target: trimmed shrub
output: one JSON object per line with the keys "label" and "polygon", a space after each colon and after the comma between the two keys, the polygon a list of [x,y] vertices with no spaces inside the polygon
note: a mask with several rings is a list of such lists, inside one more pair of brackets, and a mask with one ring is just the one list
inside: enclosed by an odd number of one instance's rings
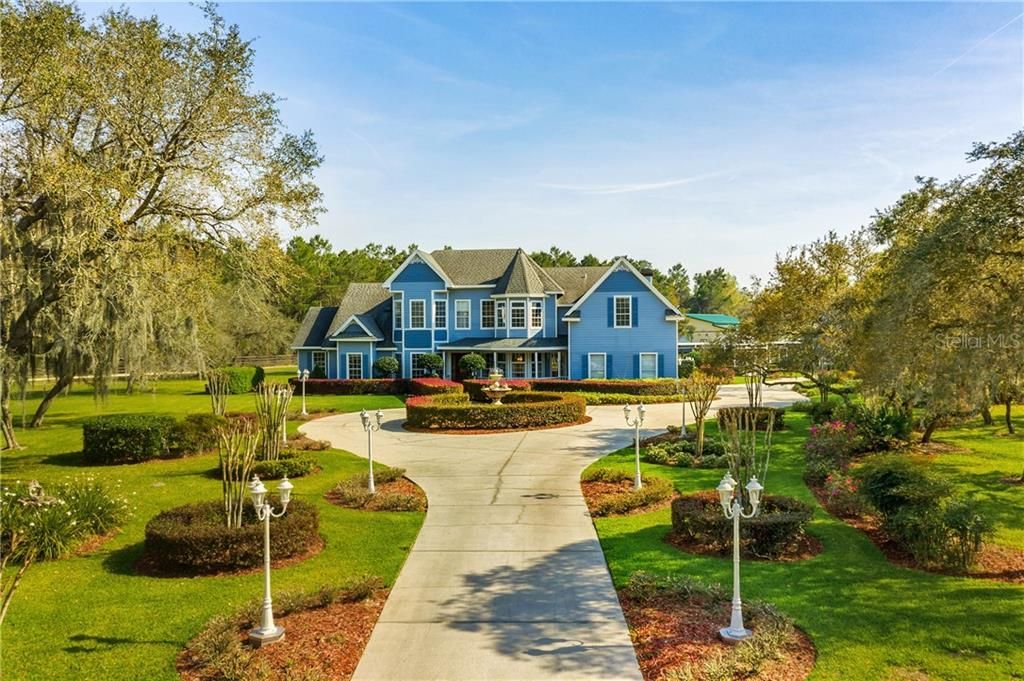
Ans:
{"label": "trimmed shrub", "polygon": [[576,380],[552,379],[539,379],[532,382],[533,390],[547,392],[571,392],[604,393],[635,396],[640,396],[677,395],[676,379],[613,380],[615,379],[601,380],[594,379]]}
{"label": "trimmed shrub", "polygon": [[[425,511],[425,503],[421,496],[396,492],[378,492],[372,496],[368,490],[368,472],[346,478],[337,484],[327,495],[329,500],[343,507],[379,511],[409,512],[410,511]],[[405,468],[375,468],[374,479],[376,484],[380,485],[398,480],[404,476]]]}
{"label": "trimmed shrub", "polygon": [[228,391],[232,394],[242,394],[250,392],[258,385],[263,382],[265,375],[264,368],[256,366],[225,366],[215,370],[222,373],[227,378]]}
{"label": "trimmed shrub", "polygon": [[375,375],[386,378],[392,378],[397,375],[400,369],[399,361],[395,357],[385,356],[377,359],[372,366]]}
{"label": "trimmed shrub", "polygon": [[481,355],[477,353],[470,353],[463,356],[459,361],[459,368],[463,375],[478,376],[487,369],[487,360]]}
{"label": "trimmed shrub", "polygon": [[577,395],[524,393],[509,393],[504,399],[502,405],[471,403],[467,394],[463,393],[409,398],[406,402],[407,424],[414,428],[452,430],[505,430],[558,425],[581,422],[585,417],[586,402]]}
{"label": "trimmed shrub", "polygon": [[459,393],[463,393],[463,387],[460,383],[441,378],[433,377],[428,377],[424,378],[416,378],[409,381],[408,392],[412,395],[430,395]]}
{"label": "trimmed shrub", "polygon": [[[408,381],[404,379],[324,379],[311,379],[306,380],[306,395],[322,394],[339,395],[377,395],[381,394],[402,395],[408,392]],[[292,378],[288,380],[296,391],[301,391],[301,384],[297,378]]]}
{"label": "trimmed shrub", "polygon": [[639,396],[631,394],[621,393],[605,393],[575,392],[571,394],[579,395],[584,398],[589,406],[633,404],[640,402],[647,404],[674,403],[683,401],[683,396],[680,394],[662,395],[651,395]]}
{"label": "trimmed shrub", "polygon": [[[470,397],[471,401],[487,403],[490,401],[482,391],[486,387],[492,384],[492,381],[481,379],[468,379],[462,382],[464,390]],[[528,391],[533,389],[530,381],[519,379],[506,380],[502,379],[502,384],[508,386],[513,392],[518,391]]]}
{"label": "trimmed shrub", "polygon": [[[784,421],[785,409],[781,408],[761,407],[756,411],[755,426],[757,430],[767,430],[769,416],[772,420],[772,431],[778,431],[784,428]],[[717,410],[717,416],[720,429],[724,432],[723,419],[730,418],[734,420],[739,418],[742,414],[751,412],[748,407],[725,407]]]}
{"label": "trimmed shrub", "polygon": [[860,492],[868,503],[879,512],[887,523],[894,519],[897,513],[906,508],[937,508],[942,500],[951,494],[952,488],[949,482],[936,476],[920,464],[900,455],[876,455],[868,458],[854,470],[853,475],[857,481]]}
{"label": "trimmed shrub", "polygon": [[87,464],[111,464],[140,462],[168,455],[170,435],[176,424],[174,417],[163,415],[133,414],[92,417],[83,424],[83,461]]}
{"label": "trimmed shrub", "polygon": [[[591,516],[598,517],[626,514],[633,510],[663,501],[671,497],[674,492],[674,487],[671,482],[665,478],[642,476],[641,479],[643,484],[640,490],[633,489],[599,499],[590,510]],[[625,479],[633,480],[632,474],[624,471],[617,472],[625,475]],[[613,481],[606,479],[602,481]]]}
{"label": "trimmed shrub", "polygon": [[444,361],[441,355],[434,353],[426,353],[419,355],[416,359],[416,368],[422,369],[430,377],[438,377],[444,369]]}
{"label": "trimmed shrub", "polygon": [[729,458],[726,454],[723,446],[720,442],[713,440],[705,441],[703,455],[699,457],[694,456],[695,444],[692,440],[676,440],[650,445],[642,450],[642,456],[647,462],[664,465],[671,465],[688,468],[697,468],[708,469],[729,467]]}
{"label": "trimmed shrub", "polygon": [[[258,521],[252,504],[245,504],[242,528],[232,529],[225,526],[223,504],[217,500],[180,506],[160,513],[148,522],[145,531],[145,552],[155,562],[168,569],[183,569],[197,573],[206,573],[258,566],[263,562],[263,523]],[[320,540],[318,511],[312,504],[292,499],[285,516],[271,519],[271,555],[278,560],[300,555],[317,545]]]}
{"label": "trimmed shrub", "polygon": [[855,424],[838,421],[831,421],[810,426],[809,436],[804,446],[806,459],[805,480],[813,485],[821,484],[831,475],[845,471],[857,447],[858,439]]}
{"label": "trimmed shrub", "polygon": [[187,415],[172,428],[169,437],[169,449],[175,456],[183,456],[200,453],[216,448],[218,444],[217,429],[227,425],[226,418],[214,414],[198,413]]}
{"label": "trimmed shrub", "polygon": [[[769,495],[762,498],[759,514],[753,518],[742,520],[740,524],[741,542],[741,552],[746,555],[767,558],[777,558],[804,535],[806,525],[813,515],[813,509],[810,505],[790,497]],[[709,492],[677,498],[672,504],[672,530],[688,542],[725,552],[731,547],[733,526],[733,521],[724,517],[717,495]]]}
{"label": "trimmed shrub", "polygon": [[253,464],[252,473],[265,480],[273,480],[280,479],[286,476],[290,478],[296,478],[311,474],[318,466],[318,462],[314,457],[290,450],[281,451],[278,459],[271,461],[257,461]]}
{"label": "trimmed shrub", "polygon": [[805,400],[800,400],[788,406],[791,411],[798,413],[809,413],[812,411],[814,404],[811,400],[803,399]]}

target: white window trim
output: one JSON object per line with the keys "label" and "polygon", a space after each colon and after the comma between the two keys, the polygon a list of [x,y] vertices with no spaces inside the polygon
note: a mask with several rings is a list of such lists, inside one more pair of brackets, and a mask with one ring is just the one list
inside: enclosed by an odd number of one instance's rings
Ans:
{"label": "white window trim", "polygon": [[[497,326],[497,302],[491,299],[481,299],[479,307],[481,329],[494,330]],[[490,326],[486,326],[484,321],[486,317],[484,313],[484,303],[491,303],[493,311],[492,318],[492,323]]]}
{"label": "white window trim", "polygon": [[[410,378],[414,378],[419,377],[414,373],[417,369],[416,362],[416,358],[425,354],[429,354],[426,350],[421,352],[409,352],[409,369],[410,373],[409,374]],[[419,376],[421,377],[427,375],[424,373]]]}
{"label": "white window trim", "polygon": [[363,353],[357,352],[355,353],[346,353],[346,377],[349,379],[353,379],[351,368],[351,361],[352,357],[359,357],[359,375],[358,379],[364,378],[364,364]]}
{"label": "white window trim", "polygon": [[[509,308],[509,328],[518,330],[523,329],[527,329],[529,320],[528,313],[528,309],[525,301],[510,301]],[[523,310],[523,324],[520,326],[513,323],[513,311],[518,310],[519,309]]]}
{"label": "white window trim", "polygon": [[[528,324],[531,329],[544,329],[544,301],[530,301],[528,313],[529,313]],[[540,312],[540,322],[536,325],[533,324],[533,313],[535,308],[539,308]]]}
{"label": "white window trim", "polygon": [[[426,299],[411,299],[409,302],[409,312],[408,329],[422,330],[427,328]],[[422,321],[422,325],[418,326],[414,325],[413,304],[419,303],[423,306]]]}
{"label": "white window trim", "polygon": [[[658,369],[658,353],[654,352],[640,352],[639,357],[638,378],[642,379],[649,378],[659,378]],[[645,356],[654,356],[654,375],[645,377],[643,374],[643,362]]]}
{"label": "white window trim", "polygon": [[394,329],[399,330],[404,329],[405,317],[402,307],[404,300],[402,294],[399,292],[393,296],[393,320],[397,319],[398,323],[394,325]]}
{"label": "white window trim", "polygon": [[[434,329],[447,329],[448,304],[447,299],[433,299],[432,308],[432,324]],[[439,325],[438,320],[437,309],[439,304],[443,306],[444,310],[444,323]]]}
{"label": "white window trim", "polygon": [[[626,295],[617,295],[613,297],[613,328],[632,328],[633,316],[632,296]],[[618,300],[624,299],[628,302],[629,310],[629,322],[623,326],[618,323]]]}
{"label": "white window trim", "polygon": [[[470,299],[456,299],[454,308],[455,316],[455,329],[460,330],[467,330],[472,328],[472,307]],[[459,322],[460,304],[464,304],[467,321],[465,325],[460,325]]]}
{"label": "white window trim", "polygon": [[328,368],[327,356],[327,352],[323,350],[317,351],[312,351],[311,355],[311,359],[310,372],[314,371],[316,369],[317,361],[316,361],[318,354],[322,359],[323,365],[323,369],[325,376]]}
{"label": "white window trim", "polygon": [[597,353],[588,353],[588,378],[596,378],[592,376],[592,357],[598,356],[602,357],[603,362],[603,377],[599,377],[599,380],[607,380],[607,354],[602,352]]}

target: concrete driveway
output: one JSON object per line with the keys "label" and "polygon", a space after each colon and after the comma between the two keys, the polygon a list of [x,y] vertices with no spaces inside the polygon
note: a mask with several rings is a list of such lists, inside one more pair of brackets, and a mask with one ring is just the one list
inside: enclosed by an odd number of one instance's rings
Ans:
{"label": "concrete driveway", "polygon": [[[579,486],[579,473],[599,456],[632,442],[632,431],[625,428],[621,406],[589,407],[590,423],[569,428],[489,435],[450,435],[411,433],[401,428],[405,410],[386,410],[384,428],[375,435],[375,460],[407,469],[407,475],[424,489],[430,502],[424,525],[393,588],[353,678],[359,681],[466,680],[641,679],[628,630]],[[300,428],[309,436],[330,441],[332,446],[366,456],[366,436],[355,413],[314,420]],[[644,434],[654,434],[681,419],[681,404],[648,406]],[[801,397],[789,389],[765,388],[764,404],[783,407]],[[725,386],[714,408],[747,404],[743,386]]]}

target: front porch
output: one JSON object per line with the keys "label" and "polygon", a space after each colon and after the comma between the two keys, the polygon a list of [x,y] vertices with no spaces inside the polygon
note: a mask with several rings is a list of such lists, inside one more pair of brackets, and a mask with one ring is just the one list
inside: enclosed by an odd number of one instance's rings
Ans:
{"label": "front porch", "polygon": [[509,379],[567,378],[567,356],[568,346],[565,338],[543,338],[465,339],[442,345],[438,349],[445,361],[444,376],[456,380],[473,377],[462,375],[459,366],[460,358],[473,352],[484,357],[490,369],[497,368]]}

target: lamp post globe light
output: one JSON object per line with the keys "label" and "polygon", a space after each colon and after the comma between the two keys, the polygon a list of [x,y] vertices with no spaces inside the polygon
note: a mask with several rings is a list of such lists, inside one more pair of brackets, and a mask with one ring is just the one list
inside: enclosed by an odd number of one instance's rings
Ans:
{"label": "lamp post globe light", "polygon": [[643,425],[646,411],[645,407],[642,403],[638,406],[637,415],[636,419],[631,419],[631,406],[627,403],[623,409],[627,426],[635,429],[635,466],[634,489],[638,490],[642,488],[640,460],[640,430]]}
{"label": "lamp post globe light", "polygon": [[306,381],[308,380],[310,373],[308,369],[304,369],[297,372],[298,378],[301,384],[301,397],[302,395],[301,412],[302,416],[308,416],[306,405]]}
{"label": "lamp post globe light", "polygon": [[384,415],[382,410],[378,409],[375,414],[376,424],[372,423],[369,413],[364,409],[360,414],[362,425],[367,434],[368,440],[368,453],[369,469],[368,490],[370,494],[375,494],[375,485],[373,469],[373,432],[381,430],[382,420]]}
{"label": "lamp post globe light", "polygon": [[271,517],[282,517],[286,512],[293,486],[286,476],[277,487],[282,509],[275,513],[269,501],[267,489],[258,476],[254,476],[249,485],[250,494],[259,520],[264,523],[264,596],[262,604],[260,626],[250,630],[248,637],[255,648],[281,640],[284,636],[284,628],[275,625],[273,617],[271,590],[270,523]]}
{"label": "lamp post globe light", "polygon": [[733,520],[733,591],[730,627],[720,629],[720,637],[727,642],[739,642],[750,637],[752,632],[744,627],[740,589],[740,518],[748,519],[758,515],[761,495],[764,487],[753,476],[745,487],[751,507],[749,512],[744,512],[742,494],[737,493],[737,482],[727,472],[716,489],[726,518]]}

